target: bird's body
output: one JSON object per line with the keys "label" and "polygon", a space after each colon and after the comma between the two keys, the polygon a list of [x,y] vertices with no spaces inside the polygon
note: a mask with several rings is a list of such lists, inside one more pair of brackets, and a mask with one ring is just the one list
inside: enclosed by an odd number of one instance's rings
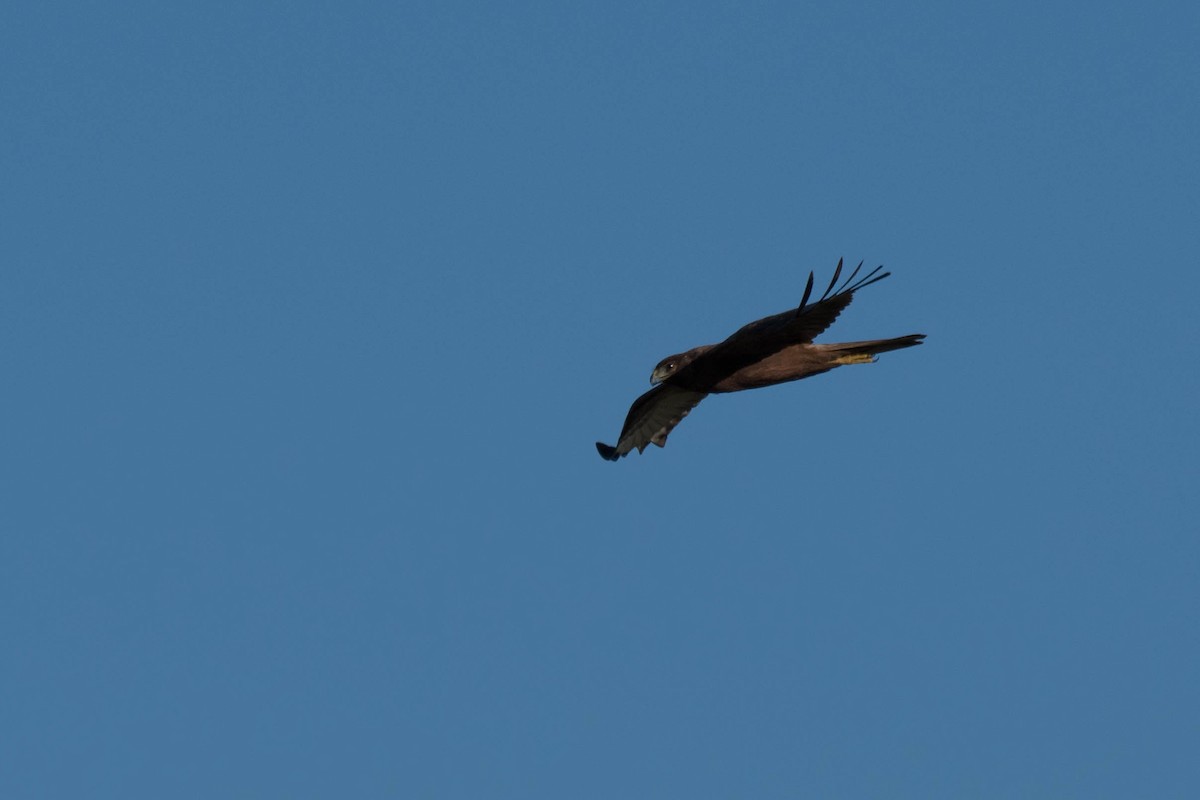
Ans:
{"label": "bird's body", "polygon": [[[893,339],[831,344],[798,344],[789,346],[733,373],[710,387],[708,393],[726,393],[764,387],[797,380],[819,374],[843,365],[872,362],[879,353],[919,344],[921,334]],[[688,351],[688,355],[699,355],[715,346],[707,345]]]}
{"label": "bird's body", "polygon": [[862,265],[834,292],[843,265],[840,260],[829,287],[818,302],[808,305],[814,278],[811,272],[800,307],[750,323],[719,344],[701,346],[663,359],[652,372],[651,381],[656,386],[633,402],[616,446],[595,443],[602,457],[614,461],[636,448],[641,453],[649,443],[664,446],[671,430],[708,394],[734,392],[784,383],[823,373],[839,366],[873,362],[877,354],[921,344],[924,334],[913,334],[896,338],[842,343],[814,344],[811,340],[825,330],[851,301],[855,291],[890,275],[877,268],[856,283],[852,283]]}

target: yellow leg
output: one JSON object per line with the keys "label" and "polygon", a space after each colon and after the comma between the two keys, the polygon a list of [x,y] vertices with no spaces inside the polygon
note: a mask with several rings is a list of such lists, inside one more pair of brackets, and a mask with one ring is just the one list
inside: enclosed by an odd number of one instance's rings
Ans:
{"label": "yellow leg", "polygon": [[833,363],[839,365],[861,364],[872,363],[876,360],[874,356],[869,354],[855,354],[851,355],[847,355],[836,358]]}

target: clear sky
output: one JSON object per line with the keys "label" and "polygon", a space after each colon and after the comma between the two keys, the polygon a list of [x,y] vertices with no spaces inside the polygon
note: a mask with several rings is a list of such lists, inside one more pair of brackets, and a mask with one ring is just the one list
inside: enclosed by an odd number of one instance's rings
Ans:
{"label": "clear sky", "polygon": [[[0,796],[7,798],[861,798],[1200,797],[1200,356],[1200,11],[1195,3],[591,3],[10,3],[0,11],[0,405]],[[613,441],[656,361],[798,303],[809,269],[826,279],[840,256],[894,272],[861,293],[824,340],[928,334],[926,345],[791,385],[706,399],[660,449],[607,464],[592,443]]]}

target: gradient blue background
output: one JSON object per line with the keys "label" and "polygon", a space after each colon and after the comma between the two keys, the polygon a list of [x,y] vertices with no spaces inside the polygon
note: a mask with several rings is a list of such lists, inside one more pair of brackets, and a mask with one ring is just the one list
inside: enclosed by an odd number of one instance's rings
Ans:
{"label": "gradient blue background", "polygon": [[[0,527],[0,794],[7,798],[422,797],[438,798],[1195,797],[1200,793],[1200,502],[1197,498],[1200,391],[1200,14],[1195,3],[953,3],[83,3],[7,4],[0,13],[0,258]],[[841,340],[926,332],[927,345],[797,384],[707,400],[675,431],[668,448],[606,464],[592,442],[611,441],[657,360],[797,303],[809,268],[827,278],[838,257],[885,264],[895,275],[863,292],[826,338]]]}

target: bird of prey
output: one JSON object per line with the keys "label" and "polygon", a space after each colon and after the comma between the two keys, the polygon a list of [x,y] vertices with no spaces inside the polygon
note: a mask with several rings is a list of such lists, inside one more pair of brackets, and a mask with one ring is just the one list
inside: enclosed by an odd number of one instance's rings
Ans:
{"label": "bird of prey", "polygon": [[828,328],[851,301],[855,292],[890,275],[890,271],[880,274],[882,264],[856,281],[862,262],[835,291],[843,266],[840,259],[829,286],[819,300],[809,305],[814,279],[811,271],[799,307],[749,323],[718,344],[705,345],[662,359],[651,373],[652,388],[633,402],[615,447],[597,441],[596,448],[602,457],[614,462],[636,448],[640,454],[651,443],[663,448],[672,429],[708,394],[741,391],[792,381],[820,374],[843,365],[873,363],[878,354],[921,344],[925,334],[911,334],[895,338],[841,343],[814,344],[812,340]]}

